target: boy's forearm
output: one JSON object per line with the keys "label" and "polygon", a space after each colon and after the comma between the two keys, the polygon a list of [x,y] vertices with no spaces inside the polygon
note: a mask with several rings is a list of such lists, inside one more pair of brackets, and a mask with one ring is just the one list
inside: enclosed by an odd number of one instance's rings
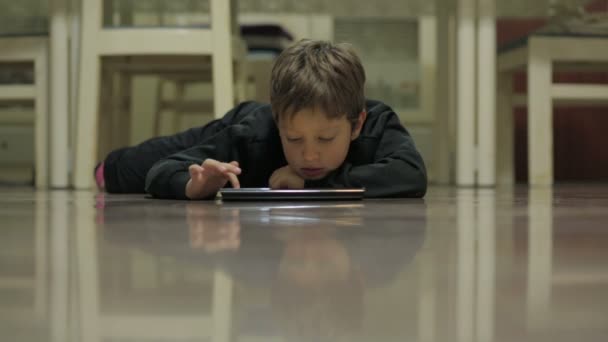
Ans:
{"label": "boy's forearm", "polygon": [[187,167],[181,166],[179,162],[164,160],[154,165],[146,177],[146,192],[156,198],[173,199],[188,199],[185,192],[187,183],[190,177]]}
{"label": "boy's forearm", "polygon": [[346,164],[322,180],[316,181],[306,181],[305,188],[326,188],[362,187],[366,188],[365,196],[370,198],[387,197],[422,197],[426,194],[427,183],[426,171],[423,164],[415,166],[403,160],[390,158],[377,163],[358,166],[354,166],[351,164]]}

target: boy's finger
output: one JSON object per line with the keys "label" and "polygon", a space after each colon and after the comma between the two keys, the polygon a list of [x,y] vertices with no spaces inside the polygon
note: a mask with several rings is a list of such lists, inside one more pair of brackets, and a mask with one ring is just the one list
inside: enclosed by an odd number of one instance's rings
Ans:
{"label": "boy's finger", "polygon": [[195,164],[193,164],[189,166],[189,169],[190,173],[199,173],[203,171],[205,169],[199,165]]}
{"label": "boy's finger", "polygon": [[276,175],[274,174],[270,177],[268,185],[271,189],[274,188],[275,188],[276,179]]}
{"label": "boy's finger", "polygon": [[235,174],[238,175],[241,173],[241,169],[237,166],[231,163],[223,163],[223,165],[222,165],[225,169],[224,173],[225,171],[230,172]]}
{"label": "boy's finger", "polygon": [[282,177],[278,176],[273,180],[272,180],[270,184],[269,184],[272,189],[279,189],[283,187],[283,185],[284,181]]}
{"label": "boy's finger", "polygon": [[225,171],[225,167],[221,164],[224,164],[214,159],[207,159],[203,162],[202,166],[208,170],[213,173],[221,173]]}
{"label": "boy's finger", "polygon": [[227,172],[231,172],[237,175],[241,173],[241,169],[237,166],[234,165],[230,163],[223,163],[216,160],[210,159],[206,159],[204,163],[203,162],[203,166],[207,168],[211,171],[216,174],[221,173],[219,174],[224,174]]}
{"label": "boy's finger", "polygon": [[238,179],[237,175],[236,175],[233,173],[227,173],[228,178],[231,184],[234,189],[239,189],[240,187],[240,182]]}
{"label": "boy's finger", "polygon": [[275,171],[271,176],[269,180],[269,186],[272,188],[276,188],[277,184],[277,183],[281,178],[281,173]]}

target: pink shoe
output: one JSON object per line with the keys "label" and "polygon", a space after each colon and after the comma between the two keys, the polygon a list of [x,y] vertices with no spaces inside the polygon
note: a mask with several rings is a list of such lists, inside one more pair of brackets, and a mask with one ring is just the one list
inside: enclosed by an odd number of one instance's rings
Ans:
{"label": "pink shoe", "polygon": [[94,175],[96,184],[99,190],[104,190],[105,188],[104,168],[104,162],[100,162],[95,169]]}

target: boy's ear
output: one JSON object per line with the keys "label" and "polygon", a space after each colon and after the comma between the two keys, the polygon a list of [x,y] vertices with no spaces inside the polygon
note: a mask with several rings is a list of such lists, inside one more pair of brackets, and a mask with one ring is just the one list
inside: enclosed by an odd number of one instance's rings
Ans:
{"label": "boy's ear", "polygon": [[356,124],[352,131],[351,136],[351,140],[352,140],[356,139],[359,135],[367,116],[367,112],[364,110],[360,112],[360,113]]}

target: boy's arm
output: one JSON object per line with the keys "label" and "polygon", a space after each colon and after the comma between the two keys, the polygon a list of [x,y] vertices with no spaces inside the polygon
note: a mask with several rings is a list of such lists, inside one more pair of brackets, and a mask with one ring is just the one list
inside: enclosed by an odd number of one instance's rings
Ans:
{"label": "boy's arm", "polygon": [[154,137],[134,146],[117,149],[109,153],[104,160],[104,172],[105,190],[110,193],[145,193],[145,181],[147,173],[156,162],[171,155],[193,146],[199,141],[201,136],[211,136],[226,127],[220,120],[216,120],[204,126],[190,129],[170,136]]}
{"label": "boy's arm", "polygon": [[[392,113],[386,121],[383,127],[384,132],[380,137],[372,164],[355,166],[347,161],[338,169],[322,180],[316,181],[306,181],[305,187],[309,188],[322,187],[342,188],[347,187],[366,187],[366,197],[422,197],[426,194],[427,183],[426,169],[422,158],[416,148],[412,138],[401,124],[396,114]],[[373,139],[362,136],[358,139]]]}
{"label": "boy's arm", "polygon": [[245,127],[237,124],[226,128],[205,141],[201,144],[170,156],[155,163],[146,176],[146,192],[157,198],[188,199],[186,195],[186,186],[190,178],[189,167],[194,164],[200,165],[207,159],[213,159],[223,162],[239,161],[239,148],[246,135],[243,131],[249,129]]}
{"label": "boy's arm", "polygon": [[214,120],[201,127],[196,127],[170,136],[154,137],[132,147],[120,148],[109,153],[104,160],[104,178],[106,190],[111,193],[145,193],[146,176],[155,163],[174,154],[187,149],[218,133],[241,119],[243,115],[260,108],[263,104],[252,102],[244,102],[231,110],[221,119]]}

